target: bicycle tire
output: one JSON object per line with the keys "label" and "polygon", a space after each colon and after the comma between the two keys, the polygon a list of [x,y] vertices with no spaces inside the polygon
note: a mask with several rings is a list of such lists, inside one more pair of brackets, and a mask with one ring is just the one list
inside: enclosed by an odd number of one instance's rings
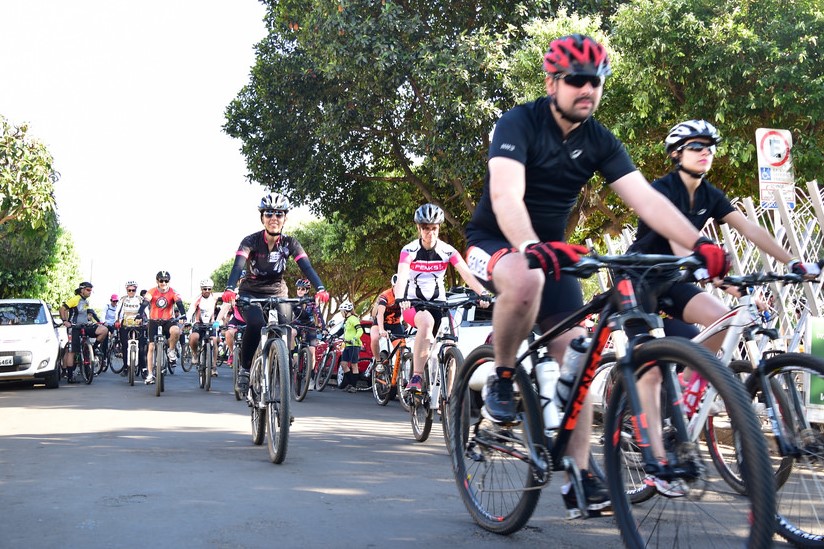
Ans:
{"label": "bicycle tire", "polygon": [[311,370],[309,369],[310,359],[310,352],[308,347],[302,347],[298,354],[298,363],[295,369],[294,382],[293,386],[294,388],[295,400],[299,402],[303,401],[307,396],[311,378]]}
{"label": "bicycle tire", "polygon": [[[108,350],[106,356],[106,366],[104,369],[110,369],[115,374],[120,374],[125,364],[125,357],[122,356],[118,358],[117,354],[121,349],[120,340],[118,336],[110,335]],[[116,329],[111,335],[117,333]]]}
{"label": "bicycle tire", "polygon": [[[605,429],[605,462],[612,506],[625,546],[631,549],[679,544],[690,546],[711,540],[720,545],[743,545],[757,549],[771,547],[774,528],[775,496],[773,479],[758,473],[769,468],[766,440],[762,436],[743,385],[703,347],[682,338],[670,337],[645,342],[634,349],[634,360],[640,364],[658,364],[664,375],[671,375],[670,364],[687,365],[709,381],[723,399],[730,422],[731,437],[739,444],[743,462],[747,464],[743,474],[747,487],[747,496],[731,492],[723,479],[711,477],[698,443],[676,442],[687,439],[687,433],[678,433],[674,423],[670,425],[674,432],[668,450],[670,464],[687,467],[692,466],[697,474],[695,479],[682,479],[687,493],[681,497],[669,498],[660,496],[633,505],[626,493],[625,474],[621,461],[622,445],[616,445],[613,438],[623,418],[621,400],[625,398],[625,379],[619,377],[607,410]],[[692,541],[688,538],[692,533],[701,536],[701,542]],[[724,512],[722,521],[717,515]]]}
{"label": "bicycle tire", "polygon": [[[740,475],[735,446],[724,444],[723,427],[721,436],[716,433],[714,416],[709,416],[704,429],[704,437],[714,465],[719,474],[733,489],[742,494],[747,490]],[[780,456],[774,437],[768,437],[770,459],[773,465],[776,487],[783,486],[790,474],[794,461],[792,456]],[[787,415],[790,412],[786,394],[776,385],[772,393],[782,417],[792,417]],[[753,381],[747,384],[747,390],[753,400],[753,408],[755,411],[758,401],[763,402],[763,395],[761,391],[760,382],[754,376]],[[729,367],[735,375],[748,375],[752,373],[752,366],[749,361],[743,360],[730,362]],[[771,425],[765,411],[756,413],[763,431],[767,433],[772,433]],[[793,429],[791,425],[787,425],[785,429]]]}
{"label": "bicycle tire", "polygon": [[163,389],[163,381],[164,377],[166,348],[165,344],[156,344],[154,360],[155,364],[154,366],[155,378],[155,394],[157,397],[161,396]]}
{"label": "bicycle tire", "polygon": [[233,350],[233,361],[232,365],[233,375],[233,389],[234,395],[237,401],[241,401],[241,396],[240,392],[238,388],[238,373],[241,366],[241,362],[240,347],[239,342],[235,342],[235,347]]}
{"label": "bicycle tire", "polygon": [[94,378],[95,364],[96,357],[94,353],[92,342],[86,341],[83,345],[81,351],[81,361],[80,365],[81,375],[86,385],[91,384]]}
{"label": "bicycle tire", "polygon": [[[375,368],[373,368],[371,373],[372,379],[372,389],[373,395],[378,405],[382,406],[386,406],[392,397],[393,387],[391,382],[392,372],[388,365],[388,353],[385,351],[381,351],[379,357],[379,361]],[[383,371],[378,372],[378,365],[383,365]]]}
{"label": "bicycle tire", "polygon": [[212,371],[214,365],[213,344],[208,340],[204,345],[204,349],[203,358],[205,366],[203,370],[205,378],[204,381],[204,388],[208,393],[211,389]]}
{"label": "bicycle tire", "polygon": [[[799,450],[799,455],[792,457],[792,467],[786,467],[787,478],[777,489],[776,517],[778,534],[796,547],[815,548],[824,548],[824,517],[821,512],[821,506],[824,499],[824,433],[821,426],[807,430],[806,423],[798,414],[793,404],[798,396],[798,402],[802,407],[800,411],[804,415],[808,414],[807,401],[809,395],[799,394],[799,390],[804,391],[809,387],[807,380],[810,375],[824,379],[824,361],[817,357],[803,353],[783,353],[772,356],[766,360],[766,372],[772,388],[772,394],[778,404],[781,422],[785,429],[785,434]],[[761,389],[760,379],[753,374],[747,381],[747,388],[756,403]],[[770,428],[769,446],[774,467],[779,458],[776,454],[774,436]],[[793,394],[789,394],[788,379],[792,386]]]}
{"label": "bicycle tire", "polygon": [[137,346],[133,345],[128,345],[128,363],[126,367],[128,368],[128,373],[127,371],[129,385],[134,387],[135,376],[135,372],[137,368],[138,360],[138,351]]}
{"label": "bicycle tire", "polygon": [[336,353],[333,349],[324,354],[323,362],[318,371],[318,382],[316,382],[316,388],[318,392],[322,392],[328,384],[331,378],[333,371],[338,364]]}
{"label": "bicycle tire", "polygon": [[269,392],[266,399],[267,413],[267,426],[268,434],[267,439],[269,456],[272,463],[279,464],[283,462],[287,453],[289,432],[291,420],[290,411],[291,388],[290,371],[290,356],[285,343],[281,338],[276,338],[270,347],[268,365],[270,381],[268,387]]}
{"label": "bicycle tire", "polygon": [[429,372],[429,365],[427,364],[423,373],[422,380],[422,392],[417,394],[410,394],[410,419],[414,437],[417,442],[424,442],[427,440],[432,428],[434,413],[430,400],[430,388],[431,382]]}
{"label": "bicycle tire", "polygon": [[199,345],[197,350],[198,362],[197,368],[198,380],[199,388],[204,389],[205,387],[205,368],[204,345]]}
{"label": "bicycle tire", "polygon": [[261,375],[263,358],[259,347],[253,357],[253,363],[250,372],[250,379],[249,383],[251,399],[251,415],[252,437],[253,444],[258,445],[262,445],[265,437],[266,429],[266,414],[267,410],[266,406],[261,404],[263,398],[261,393],[262,389]]}
{"label": "bicycle tire", "polygon": [[192,359],[193,357],[191,349],[189,345],[188,338],[181,337],[180,343],[182,351],[179,355],[180,364],[183,371],[187,373],[190,372],[193,366]]}
{"label": "bicycle tire", "polygon": [[413,366],[411,351],[404,351],[401,357],[400,369],[397,381],[397,395],[402,408],[407,412],[411,412],[410,399],[410,395],[406,387],[412,376]]}
{"label": "bicycle tire", "polygon": [[439,405],[438,407],[440,415],[443,435],[447,450],[450,446],[449,433],[449,408],[450,396],[456,375],[463,368],[464,359],[463,355],[457,347],[451,346],[444,351],[443,368],[443,377],[441,384],[439,395]]}
{"label": "bicycle tire", "polygon": [[[480,368],[489,368],[494,362],[492,345],[481,345],[467,356],[463,367],[456,377],[450,403],[450,453],[455,481],[464,504],[475,522],[486,530],[497,534],[506,535],[521,529],[531,517],[540,498],[543,483],[538,481],[528,460],[517,457],[530,454],[524,443],[526,423],[509,426],[498,426],[484,419],[481,413],[483,402],[481,395],[482,386],[472,386],[473,375]],[[541,414],[540,405],[528,391],[521,398],[521,410],[535,420],[535,414]],[[531,384],[521,367],[516,372],[516,381],[521,388]],[[544,457],[549,460],[547,452]]]}

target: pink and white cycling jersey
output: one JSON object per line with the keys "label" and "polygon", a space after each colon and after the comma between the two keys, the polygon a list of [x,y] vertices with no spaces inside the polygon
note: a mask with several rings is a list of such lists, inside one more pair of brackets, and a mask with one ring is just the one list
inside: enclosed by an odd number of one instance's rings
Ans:
{"label": "pink and white cycling jersey", "polygon": [[400,255],[399,264],[406,263],[410,265],[409,277],[403,296],[396,299],[420,299],[430,301],[446,301],[446,294],[444,284],[444,279],[447,268],[450,264],[454,266],[460,261],[460,255],[454,247],[442,241],[438,240],[432,250],[425,250],[420,239],[416,239],[402,248]]}

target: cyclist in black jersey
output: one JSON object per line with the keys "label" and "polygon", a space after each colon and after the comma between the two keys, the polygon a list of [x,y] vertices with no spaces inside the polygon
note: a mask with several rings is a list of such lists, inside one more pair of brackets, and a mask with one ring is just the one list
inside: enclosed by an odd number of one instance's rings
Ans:
{"label": "cyclist in black jersey", "polygon": [[[696,229],[701,230],[711,220],[728,224],[764,252],[786,265],[788,270],[796,274],[814,276],[821,272],[817,263],[803,263],[782,247],[767,230],[747,218],[731,204],[725,193],[711,184],[705,177],[712,165],[721,137],[715,126],[705,120],[688,120],[675,125],[664,140],[666,151],[675,168],[667,175],[654,181],[651,186],[660,192],[686,216]],[[667,335],[678,335],[691,338],[698,334],[697,324],[709,326],[728,312],[728,307],[714,295],[691,283],[676,283],[662,296],[661,307],[668,317],[663,321]],[[629,248],[629,252],[688,255],[689,251],[656,232],[645,221],[640,221],[635,242]],[[638,382],[643,407],[647,412],[651,424],[656,424],[660,415],[660,370],[653,369]],[[645,481],[670,497],[679,492],[664,480],[649,476]],[[664,446],[659,432],[650,432],[650,445],[657,456],[665,456]],[[727,333],[722,332],[703,343],[713,352],[718,352]],[[684,381],[690,381],[690,371],[684,371]]]}
{"label": "cyclist in black jersey", "polygon": [[[270,194],[263,197],[258,206],[263,230],[246,236],[241,242],[222,297],[225,303],[235,303],[236,296],[243,298],[288,297],[288,289],[283,277],[288,259],[293,258],[305,276],[317,290],[315,298],[318,302],[327,303],[329,295],[312,265],[305,251],[297,239],[282,232],[290,206],[289,200],[282,194]],[[247,325],[242,342],[242,367],[238,374],[238,387],[244,394],[248,388],[249,372],[255,351],[260,341],[261,329],[266,323],[261,307],[257,304],[248,305],[241,299],[236,302],[238,311]],[[288,324],[291,320],[291,309],[287,306],[278,308],[279,323]],[[235,287],[245,271],[245,275],[237,288]]]}
{"label": "cyclist in black jersey", "polygon": [[[525,340],[536,321],[546,328],[583,304],[582,292],[577,278],[561,275],[559,268],[577,261],[584,248],[563,242],[567,220],[581,190],[597,170],[620,197],[655,229],[701,256],[714,276],[724,275],[730,264],[724,249],[700,239],[700,234],[663,195],[653,190],[631,161],[621,141],[592,117],[601,99],[604,81],[612,73],[605,48],[590,37],[577,34],[554,39],[544,57],[546,97],[514,107],[500,118],[494,130],[483,194],[466,229],[468,243],[467,262],[474,275],[498,295],[493,315],[493,335],[496,367],[488,378],[483,414],[494,421],[509,422],[516,420],[517,405],[512,390],[513,367],[518,346]],[[589,398],[578,418],[569,446],[570,456],[580,465],[588,464],[592,409]],[[595,511],[609,507],[609,495],[601,482],[585,470],[581,472],[589,510]],[[566,333],[549,344],[549,353],[560,362],[571,339],[584,334],[583,328]],[[567,509],[577,509],[574,493],[567,484],[561,489]],[[545,267],[541,269],[528,269],[528,262]]]}

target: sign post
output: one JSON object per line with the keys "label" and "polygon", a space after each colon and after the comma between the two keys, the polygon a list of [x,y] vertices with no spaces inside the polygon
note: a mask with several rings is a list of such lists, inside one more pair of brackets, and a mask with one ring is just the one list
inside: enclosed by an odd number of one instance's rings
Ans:
{"label": "sign post", "polygon": [[793,209],[795,205],[795,193],[794,172],[791,158],[792,140],[791,134],[788,130],[757,128],[756,133],[757,158],[759,177],[760,206],[765,209],[778,209],[777,202],[773,195],[777,192],[781,192],[789,208]]}

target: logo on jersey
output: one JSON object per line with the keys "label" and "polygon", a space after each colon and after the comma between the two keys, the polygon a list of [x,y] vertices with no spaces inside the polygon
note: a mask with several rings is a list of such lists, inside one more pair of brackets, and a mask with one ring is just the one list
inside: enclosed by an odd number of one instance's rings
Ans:
{"label": "logo on jersey", "polygon": [[705,208],[700,210],[697,213],[697,215],[702,215],[706,214],[707,210]]}
{"label": "logo on jersey", "polygon": [[580,149],[576,149],[572,151],[571,150],[570,157],[572,160],[576,159],[584,152]]}
{"label": "logo on jersey", "polygon": [[488,268],[490,259],[490,255],[483,250],[477,247],[472,247],[468,253],[466,259],[469,269],[474,276],[481,280],[489,280]]}
{"label": "logo on jersey", "polygon": [[159,296],[161,297],[157,298],[156,303],[158,308],[162,309],[167,307],[169,303],[165,296]]}
{"label": "logo on jersey", "polygon": [[446,262],[421,262],[415,261],[411,263],[411,267],[413,271],[428,273],[434,272],[438,272],[442,271],[446,269]]}
{"label": "logo on jersey", "polygon": [[503,143],[500,145],[500,149],[508,151],[514,151],[516,147],[512,144],[507,143]]}

